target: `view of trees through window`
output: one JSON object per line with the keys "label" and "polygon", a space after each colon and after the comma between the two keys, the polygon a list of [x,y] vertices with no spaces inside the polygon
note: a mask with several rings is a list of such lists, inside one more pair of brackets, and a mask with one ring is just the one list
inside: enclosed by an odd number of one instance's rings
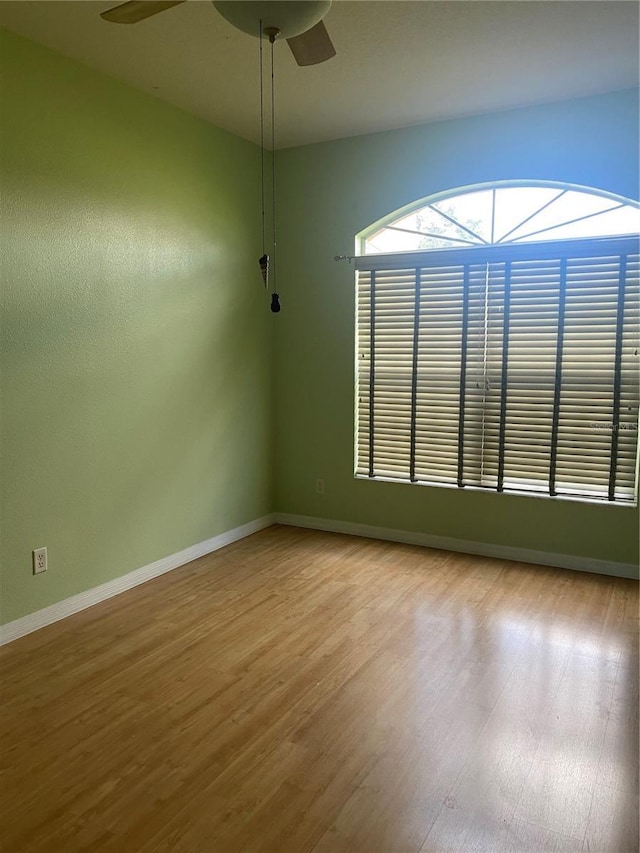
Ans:
{"label": "view of trees through window", "polygon": [[588,190],[555,186],[499,185],[490,189],[478,189],[432,201],[384,224],[363,240],[364,254],[370,254],[502,244],[635,234],[640,233],[640,209],[626,200]]}

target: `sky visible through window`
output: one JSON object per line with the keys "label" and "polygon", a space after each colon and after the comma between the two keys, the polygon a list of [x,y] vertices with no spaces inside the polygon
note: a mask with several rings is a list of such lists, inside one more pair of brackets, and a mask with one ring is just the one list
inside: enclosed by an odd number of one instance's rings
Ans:
{"label": "sky visible through window", "polygon": [[445,248],[461,248],[473,246],[520,244],[528,242],[640,234],[640,208],[621,199],[559,186],[508,186],[492,189],[482,189],[433,201],[387,224],[364,239],[364,254],[416,251]]}

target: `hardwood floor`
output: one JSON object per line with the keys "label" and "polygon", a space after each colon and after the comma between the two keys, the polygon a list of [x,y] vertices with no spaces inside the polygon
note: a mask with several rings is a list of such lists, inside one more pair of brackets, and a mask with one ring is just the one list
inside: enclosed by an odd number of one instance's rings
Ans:
{"label": "hardwood floor", "polygon": [[27,853],[174,853],[428,853],[435,851],[635,853],[638,848],[638,586],[631,581],[292,528],[273,527],[1,649],[3,753],[1,851]]}

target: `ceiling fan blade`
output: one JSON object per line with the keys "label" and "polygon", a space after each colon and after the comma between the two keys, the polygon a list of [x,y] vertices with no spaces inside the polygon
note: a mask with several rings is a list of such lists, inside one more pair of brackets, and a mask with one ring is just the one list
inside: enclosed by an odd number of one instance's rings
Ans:
{"label": "ceiling fan blade", "polygon": [[185,0],[131,0],[101,13],[102,18],[110,22],[129,24],[135,23],[166,10],[167,9],[185,2]]}
{"label": "ceiling fan blade", "polygon": [[307,31],[297,36],[287,39],[288,44],[298,65],[305,66],[321,63],[336,55],[336,51],[322,20]]}

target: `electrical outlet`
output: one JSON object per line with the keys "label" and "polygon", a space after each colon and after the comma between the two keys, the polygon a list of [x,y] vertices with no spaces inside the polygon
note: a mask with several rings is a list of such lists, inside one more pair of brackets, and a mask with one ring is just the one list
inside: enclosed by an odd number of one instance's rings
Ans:
{"label": "electrical outlet", "polygon": [[47,571],[47,547],[36,549],[32,553],[33,559],[33,574],[39,574]]}
{"label": "electrical outlet", "polygon": [[317,478],[316,481],[316,493],[322,496],[325,492],[325,480],[322,478]]}

